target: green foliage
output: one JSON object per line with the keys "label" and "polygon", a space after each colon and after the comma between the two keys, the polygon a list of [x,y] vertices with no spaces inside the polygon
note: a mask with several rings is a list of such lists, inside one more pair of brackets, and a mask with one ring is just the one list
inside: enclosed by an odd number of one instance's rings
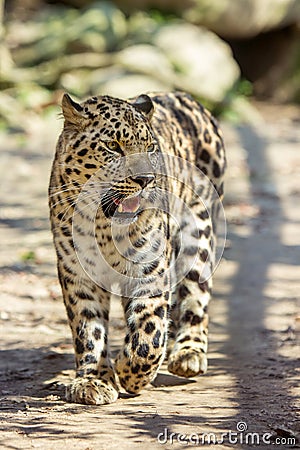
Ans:
{"label": "green foliage", "polygon": [[241,106],[247,117],[247,112],[245,111],[250,111],[250,116],[251,114],[250,99],[253,93],[253,88],[252,83],[247,80],[242,78],[237,81],[232,87],[225,97],[222,102],[214,104],[209,102],[205,99],[201,99],[202,103],[216,116],[233,123],[238,123],[242,120],[246,119],[246,117],[242,117],[241,112]]}
{"label": "green foliage", "polygon": [[[27,131],[29,122],[36,117],[43,117],[55,105],[60,102],[61,93],[66,90],[78,97],[101,93],[104,89],[108,80],[121,80],[128,75],[144,75],[165,86],[169,89],[181,89],[180,81],[183,69],[169,60],[167,54],[160,54],[155,43],[155,36],[161,28],[170,23],[184,23],[173,15],[163,13],[152,9],[149,13],[138,11],[127,18],[112,2],[98,1],[82,10],[64,6],[49,6],[44,8],[27,22],[18,21],[15,17],[6,21],[3,48],[6,58],[1,61],[0,92],[0,130],[8,129],[12,131]],[[150,45],[157,50],[157,58],[165,58],[166,71],[170,66],[171,76],[165,76],[163,80],[157,67],[143,67],[139,64],[129,66],[121,63],[118,54],[125,48],[144,44]],[[244,80],[229,93],[229,97],[240,95],[248,95],[251,90],[249,83]],[[200,98],[202,102],[217,113],[222,112],[229,102],[226,98],[223,105],[217,105],[205,98]],[[191,68],[185,67],[187,73]]]}
{"label": "green foliage", "polygon": [[178,16],[171,12],[164,12],[157,9],[150,9],[149,13],[149,17],[150,17],[159,25],[163,25],[170,22],[178,20]]}
{"label": "green foliage", "polygon": [[31,250],[24,252],[21,256],[21,260],[24,262],[35,262],[37,258],[36,259],[36,255],[34,251],[29,251]]}
{"label": "green foliage", "polygon": [[233,94],[238,95],[240,95],[246,97],[250,97],[253,93],[253,87],[252,83],[248,80],[241,78],[236,84],[236,85],[233,90]]}

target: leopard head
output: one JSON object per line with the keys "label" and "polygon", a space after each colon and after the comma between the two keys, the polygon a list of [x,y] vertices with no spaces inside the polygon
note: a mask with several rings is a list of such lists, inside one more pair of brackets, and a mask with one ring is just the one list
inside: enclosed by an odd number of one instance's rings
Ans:
{"label": "leopard head", "polygon": [[142,95],[128,101],[122,100],[108,96],[93,97],[80,104],[73,101],[69,95],[65,94],[62,101],[62,110],[65,121],[59,147],[59,160],[61,174],[65,184],[71,183],[79,189],[92,179],[96,187],[98,181],[103,187],[99,199],[104,214],[108,219],[115,215],[121,218],[134,218],[139,214],[141,200],[146,191],[151,191],[155,186],[155,162],[160,149],[151,126],[151,120],[154,110],[153,102],[148,95]]}

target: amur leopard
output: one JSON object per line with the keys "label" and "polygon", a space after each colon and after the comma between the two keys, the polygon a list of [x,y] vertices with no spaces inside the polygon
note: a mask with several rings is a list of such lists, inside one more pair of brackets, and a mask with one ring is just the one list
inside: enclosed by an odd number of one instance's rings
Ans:
{"label": "amur leopard", "polygon": [[[126,100],[105,96],[94,96],[79,104],[65,94],[62,101],[64,126],[58,142],[52,169],[49,191],[50,218],[58,264],[58,273],[69,323],[72,331],[76,362],[76,377],[67,388],[67,401],[88,404],[103,404],[115,402],[121,388],[135,395],[155,377],[166,356],[169,372],[182,377],[193,377],[207,371],[208,305],[211,295],[216,246],[216,224],[220,202],[223,195],[223,179],[226,163],[223,140],[217,122],[205,108],[185,93],[170,93],[153,93]],[[123,346],[114,362],[110,359],[108,332],[110,302],[111,294],[118,295],[123,307],[127,330]]]}

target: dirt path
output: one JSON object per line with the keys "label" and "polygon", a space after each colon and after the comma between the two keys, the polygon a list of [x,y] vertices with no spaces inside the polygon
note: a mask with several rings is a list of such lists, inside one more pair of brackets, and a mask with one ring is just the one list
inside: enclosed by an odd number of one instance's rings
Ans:
{"label": "dirt path", "polygon": [[[300,221],[300,111],[291,107],[283,108],[261,104],[260,108],[264,119],[254,126],[224,127],[229,161],[227,183],[226,212],[228,223],[228,240],[223,260],[216,274],[214,296],[210,309],[211,317],[208,375],[191,380],[185,380],[168,374],[164,367],[153,384],[136,397],[124,394],[116,404],[99,407],[68,404],[63,401],[64,383],[73,375],[73,361],[71,341],[56,275],[53,251],[49,229],[46,194],[51,159],[59,125],[52,119],[22,143],[14,135],[1,138],[1,253],[0,258],[2,287],[0,301],[1,346],[0,374],[1,422],[0,449],[76,449],[85,450],[146,448],[189,448],[193,447],[226,449],[267,448],[299,448],[299,399],[299,361]],[[112,321],[112,352],[116,352],[122,336],[123,325],[119,306],[115,304]]]}

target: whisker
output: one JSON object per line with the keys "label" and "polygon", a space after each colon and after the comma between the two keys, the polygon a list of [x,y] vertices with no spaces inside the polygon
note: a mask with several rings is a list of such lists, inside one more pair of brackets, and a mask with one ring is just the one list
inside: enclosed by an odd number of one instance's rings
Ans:
{"label": "whisker", "polygon": [[69,200],[73,200],[75,201],[78,196],[79,195],[74,194],[73,196],[69,196],[65,198],[58,200],[56,203],[52,204],[51,205],[52,209],[53,208],[60,204],[63,205],[66,203],[69,203]]}
{"label": "whisker", "polygon": [[[74,186],[73,182],[69,182],[67,183],[59,184],[58,186],[52,185],[51,184],[50,190],[56,189],[60,189],[68,186],[73,186],[74,188]],[[83,184],[80,185],[83,186]]]}
{"label": "whisker", "polygon": [[[104,188],[106,188],[110,186],[110,184],[105,182],[88,182],[86,183],[81,185],[82,188],[81,193],[84,188],[87,184],[89,190],[94,189],[100,190]],[[53,187],[52,187],[50,192],[52,192],[50,195],[49,193],[49,197],[52,197],[56,195],[62,194],[69,191],[74,191],[75,188],[72,184],[72,188],[65,188],[63,187],[68,185],[62,185],[60,190],[53,192]],[[78,193],[75,195],[79,195]]]}
{"label": "whisker", "polygon": [[84,213],[82,212],[88,208],[90,208],[94,205],[95,205],[99,207],[100,205],[100,201],[96,199],[91,202],[90,202],[80,209],[80,211],[75,209],[73,213],[73,218],[76,215]]}
{"label": "whisker", "polygon": [[58,195],[63,194],[67,192],[72,192],[72,190],[70,189],[62,189],[64,190],[57,191],[49,195],[50,198],[51,196],[51,198]]}
{"label": "whisker", "polygon": [[[66,221],[65,220],[65,219],[70,209],[74,208],[78,201],[79,197],[76,193],[76,195],[62,199],[58,202],[55,204],[57,204],[61,203],[62,205],[69,200],[73,200],[67,207],[64,211],[61,211],[56,215],[64,213],[60,220],[60,222]],[[96,193],[97,192],[91,191],[93,192],[88,193],[83,196],[82,196],[81,200],[85,200],[89,198],[93,199]],[[88,207],[91,203],[91,202],[87,204]]]}

